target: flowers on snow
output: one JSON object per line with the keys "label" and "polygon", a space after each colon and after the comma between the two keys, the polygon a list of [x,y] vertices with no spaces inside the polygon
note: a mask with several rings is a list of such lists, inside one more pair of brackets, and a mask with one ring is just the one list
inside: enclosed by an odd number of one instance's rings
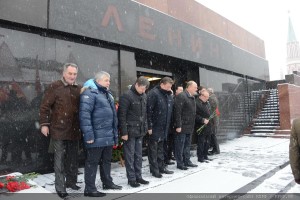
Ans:
{"label": "flowers on snow", "polygon": [[18,176],[8,176],[0,177],[0,189],[3,190],[3,189],[8,191],[11,192],[15,192],[26,189],[28,189],[32,186],[29,184],[28,185],[28,180],[36,178],[38,174],[34,173],[30,173]]}

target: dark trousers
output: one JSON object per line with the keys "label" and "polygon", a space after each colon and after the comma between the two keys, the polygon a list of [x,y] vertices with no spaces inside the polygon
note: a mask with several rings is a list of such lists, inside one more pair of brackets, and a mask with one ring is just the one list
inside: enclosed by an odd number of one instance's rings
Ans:
{"label": "dark trousers", "polygon": [[191,163],[190,158],[190,152],[191,138],[191,134],[177,133],[176,132],[175,139],[175,156],[177,164],[177,167],[181,167],[189,163]]}
{"label": "dark trousers", "polygon": [[211,146],[213,150],[212,151],[212,152],[217,153],[219,154],[220,152],[220,150],[216,135],[217,131],[217,126],[214,126],[213,129],[213,133],[211,134],[210,141],[210,148]]}
{"label": "dark trousers", "polygon": [[128,181],[135,181],[142,178],[141,172],[142,164],[142,145],[143,137],[128,137],[128,140],[124,142],[123,147],[124,151],[125,163],[126,170]]}
{"label": "dark trousers", "polygon": [[54,140],[53,138],[54,156],[54,160],[55,182],[55,187],[57,191],[62,192],[66,192],[66,184],[71,185],[76,184],[77,180],[78,164],[78,141],[62,140]]}
{"label": "dark trousers", "polygon": [[201,159],[207,158],[208,152],[210,141],[211,134],[200,133],[199,135],[198,133],[197,140],[198,138],[197,145],[197,154],[198,160]]}
{"label": "dark trousers", "polygon": [[164,142],[164,160],[167,161],[171,159],[172,157],[172,153],[174,153],[174,134],[169,134],[167,139]]}
{"label": "dark trousers", "polygon": [[164,147],[164,141],[158,141],[150,139],[149,138],[148,149],[148,155],[150,170],[150,172],[158,175],[161,170],[162,172],[165,166],[164,163],[164,150],[163,145]]}
{"label": "dark trousers", "polygon": [[95,183],[96,176],[98,164],[99,164],[100,177],[103,184],[107,185],[111,185],[113,184],[111,174],[111,166],[112,150],[112,146],[107,146],[105,147],[101,147],[87,148],[86,151],[85,169],[84,171],[85,185],[85,189],[84,191],[88,193],[96,192],[97,190]]}

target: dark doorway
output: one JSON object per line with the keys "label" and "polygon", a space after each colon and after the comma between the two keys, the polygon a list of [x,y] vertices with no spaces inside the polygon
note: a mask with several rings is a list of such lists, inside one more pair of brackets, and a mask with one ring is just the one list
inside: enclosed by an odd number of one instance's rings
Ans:
{"label": "dark doorway", "polygon": [[137,71],[137,77],[143,76],[147,78],[150,82],[150,85],[147,91],[147,92],[149,91],[156,86],[159,85],[160,82],[162,78],[167,76],[171,78],[173,78],[171,73],[165,72],[161,72],[160,74],[160,71],[155,70],[155,72],[151,73],[152,72]]}

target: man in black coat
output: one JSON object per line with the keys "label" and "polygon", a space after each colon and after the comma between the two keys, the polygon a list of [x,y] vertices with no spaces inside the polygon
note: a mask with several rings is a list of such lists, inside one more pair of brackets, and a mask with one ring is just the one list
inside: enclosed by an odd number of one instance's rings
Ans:
{"label": "man in black coat", "polygon": [[168,174],[173,174],[174,172],[166,169],[164,161],[164,143],[167,138],[172,115],[173,103],[171,88],[174,82],[170,77],[165,77],[160,80],[160,85],[155,87],[148,93],[147,106],[148,131],[149,135],[148,148],[148,155],[149,161],[150,171],[154,177],[161,178],[163,173]]}
{"label": "man in black coat", "polygon": [[199,133],[197,131],[197,153],[198,161],[202,163],[207,162],[208,158],[207,154],[208,154],[209,143],[212,129],[212,123],[208,120],[211,114],[211,110],[210,105],[208,101],[209,97],[209,94],[207,90],[202,90],[199,95],[199,96],[196,100],[196,120],[195,118],[196,124],[196,130],[197,130],[201,127],[206,124],[205,128]]}
{"label": "man in black coat", "polygon": [[186,86],[186,90],[178,95],[175,99],[174,106],[174,117],[175,122],[174,126],[176,127],[175,144],[175,156],[177,163],[177,168],[183,170],[187,170],[187,167],[198,167],[190,161],[190,155],[191,135],[194,131],[195,117],[196,110],[195,99],[194,95],[196,94],[197,90],[197,84],[193,81],[189,81]]}
{"label": "man in black coat", "polygon": [[[217,116],[215,116],[212,121],[212,129],[210,141],[210,145],[208,146],[212,147],[211,155],[212,154],[220,154],[220,150],[216,135],[217,135],[217,131],[219,122],[219,117]],[[207,90],[209,93],[209,103],[211,107],[211,111],[213,112],[216,111],[217,108],[218,110],[219,104],[218,100],[212,88],[207,88]]]}
{"label": "man in black coat", "polygon": [[[175,132],[174,121],[174,112],[172,114],[171,120],[168,137],[166,139],[164,143],[164,154],[165,164],[168,165],[172,165],[176,163],[172,161],[170,160],[175,160],[174,154],[175,156],[174,145],[174,137],[176,130]],[[180,85],[176,86],[175,95],[173,95],[173,101],[176,97],[176,96],[182,92],[183,92],[183,87]],[[174,106],[173,109],[174,110]]]}
{"label": "man in black coat", "polygon": [[142,144],[143,138],[147,132],[148,128],[147,123],[147,109],[146,105],[147,101],[147,97],[145,93],[146,90],[149,86],[149,81],[145,77],[141,76],[136,81],[127,92],[120,97],[118,110],[119,128],[120,126],[121,137],[124,141],[124,147],[125,164],[128,181],[128,184],[132,187],[138,187],[142,184],[149,184],[149,182],[144,180],[141,175],[142,161]]}

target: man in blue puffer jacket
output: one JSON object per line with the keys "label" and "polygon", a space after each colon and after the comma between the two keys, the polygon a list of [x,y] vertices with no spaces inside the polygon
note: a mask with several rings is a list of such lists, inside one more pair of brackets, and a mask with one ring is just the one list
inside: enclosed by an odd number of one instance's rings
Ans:
{"label": "man in blue puffer jacket", "polygon": [[105,196],[105,194],[98,191],[95,185],[95,181],[98,163],[100,162],[100,175],[103,185],[103,189],[122,189],[122,187],[114,184],[110,175],[111,169],[112,148],[114,144],[118,144],[117,117],[113,96],[111,94],[109,90],[110,80],[110,75],[106,72],[100,71],[102,72],[97,73],[94,80],[89,80],[85,85],[80,97],[80,109],[79,113],[80,121],[80,127],[83,134],[83,139],[86,152],[85,170],[84,174],[85,180],[85,185],[84,196],[97,197]]}

